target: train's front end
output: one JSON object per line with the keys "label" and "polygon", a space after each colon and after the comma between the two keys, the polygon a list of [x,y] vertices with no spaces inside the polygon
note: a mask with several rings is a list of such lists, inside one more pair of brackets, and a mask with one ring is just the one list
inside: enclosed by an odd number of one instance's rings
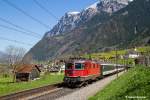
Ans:
{"label": "train's front end", "polygon": [[75,62],[70,62],[66,63],[65,68],[65,72],[64,83],[68,86],[76,86],[77,84],[81,84],[82,80],[83,82],[83,77],[87,76],[86,75],[86,73],[84,61],[73,61]]}

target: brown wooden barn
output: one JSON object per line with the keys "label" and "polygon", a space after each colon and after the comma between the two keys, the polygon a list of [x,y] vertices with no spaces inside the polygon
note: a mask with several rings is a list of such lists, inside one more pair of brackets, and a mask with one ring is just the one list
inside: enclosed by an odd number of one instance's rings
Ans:
{"label": "brown wooden barn", "polygon": [[149,56],[145,57],[147,56],[142,56],[140,57],[135,59],[134,61],[136,65],[138,64],[148,66],[150,66],[150,57]]}
{"label": "brown wooden barn", "polygon": [[22,81],[26,81],[33,80],[40,77],[40,72],[41,72],[38,66],[36,65],[23,65],[19,67],[16,69],[16,80],[17,82]]}

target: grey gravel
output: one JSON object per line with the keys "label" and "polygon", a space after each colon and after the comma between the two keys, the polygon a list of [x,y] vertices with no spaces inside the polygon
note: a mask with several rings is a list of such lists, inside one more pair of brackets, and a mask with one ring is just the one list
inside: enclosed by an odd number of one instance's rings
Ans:
{"label": "grey gravel", "polygon": [[77,89],[63,88],[61,89],[60,89],[51,93],[45,94],[46,95],[39,96],[35,98],[29,99],[32,100],[56,100],[56,99],[68,94],[69,94],[77,90]]}
{"label": "grey gravel", "polygon": [[[117,77],[116,73],[115,75],[113,75],[109,77],[107,77],[90,85],[87,86],[76,91],[67,95],[61,97],[55,100],[88,100],[89,97],[94,96],[97,92],[101,90],[113,80],[117,78]],[[120,74],[119,72],[119,76],[123,74],[125,72],[121,72]]]}

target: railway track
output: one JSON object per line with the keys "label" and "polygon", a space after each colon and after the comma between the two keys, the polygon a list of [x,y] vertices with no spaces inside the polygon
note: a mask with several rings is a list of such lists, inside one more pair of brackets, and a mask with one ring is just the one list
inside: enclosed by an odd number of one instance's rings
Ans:
{"label": "railway track", "polygon": [[63,88],[61,89],[60,89],[56,91],[43,95],[41,95],[41,96],[30,99],[28,100],[55,100],[61,97],[69,94],[74,92],[78,90],[80,88],[73,88],[75,89],[67,88]]}
{"label": "railway track", "polygon": [[[11,94],[9,95],[4,96],[0,97],[0,100],[54,100],[61,97],[66,95],[70,93],[72,93],[82,88],[76,88],[70,89],[72,88],[67,88],[63,87],[62,83],[57,83],[59,84],[55,84],[41,87],[33,89],[20,92]],[[108,75],[105,75],[104,78],[106,78],[115,74],[117,73],[115,72],[116,73],[112,73]],[[122,69],[121,71],[117,71],[119,72],[123,71]]]}
{"label": "railway track", "polygon": [[[62,87],[62,89],[56,91],[43,95],[41,95],[41,96],[30,99],[31,100],[55,100],[60,99],[60,98],[75,92],[80,90],[83,89],[84,89],[84,87],[88,87],[88,86],[93,84],[88,84],[88,85],[80,88],[71,88],[73,89],[69,88],[66,88]],[[117,72],[115,72],[108,75],[105,75],[104,78],[103,78],[100,80],[98,80],[100,81],[104,79],[112,76],[117,74]],[[125,70],[120,70],[122,71],[118,71],[119,74],[121,72]],[[94,83],[97,82],[99,81],[97,81],[93,81]]]}
{"label": "railway track", "polygon": [[59,83],[57,84],[49,85],[37,88],[32,89],[19,92],[10,94],[5,96],[1,96],[0,99],[1,100],[24,100],[27,99],[25,100],[29,99],[39,96],[43,95],[44,94],[56,91],[60,89],[61,89],[61,84],[63,83]]}
{"label": "railway track", "polygon": [[[55,100],[67,95],[79,90],[83,89],[84,87],[78,88],[72,88],[74,89],[68,88],[64,88],[64,86],[61,90],[55,91],[48,94],[42,95],[38,97],[30,99],[31,100]],[[116,71],[116,72],[106,75],[101,79],[99,81],[103,80],[104,79],[114,75],[117,74],[117,72],[119,73],[118,74],[123,71],[125,70],[119,70],[121,71]],[[87,87],[89,85],[91,85],[89,84],[86,86],[85,87]],[[97,81],[93,81],[94,83]]]}

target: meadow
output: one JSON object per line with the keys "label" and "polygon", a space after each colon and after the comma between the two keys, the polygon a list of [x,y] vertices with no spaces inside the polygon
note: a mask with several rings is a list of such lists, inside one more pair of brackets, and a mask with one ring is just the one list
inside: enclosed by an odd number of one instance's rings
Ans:
{"label": "meadow", "polygon": [[[103,60],[102,59],[106,61],[107,62],[108,61],[112,63],[115,63],[129,65],[134,65],[134,59],[130,58],[121,58],[122,55],[122,57],[127,54],[127,52],[132,50],[132,51],[136,48],[130,48],[132,49],[121,50],[117,50],[117,63],[116,60],[116,51],[114,50],[106,52],[95,53],[87,54],[86,54],[81,57],[86,58],[91,58],[97,60],[101,60],[99,59]],[[145,46],[141,47],[137,47],[136,50],[137,52],[143,55],[146,55],[150,53],[150,46]]]}
{"label": "meadow", "polygon": [[0,96],[6,95],[8,94],[17,92],[30,89],[39,87],[52,84],[58,83],[63,81],[63,76],[65,75],[61,74],[52,74],[48,73],[48,74],[41,76],[40,79],[32,81],[26,82],[13,83],[12,80],[12,76],[5,77],[1,76],[0,77]]}
{"label": "meadow", "polygon": [[101,91],[99,92],[94,96],[89,98],[89,100],[150,100],[150,76],[149,78],[150,74],[150,68],[142,66],[137,66],[133,68],[132,68],[127,72],[121,76],[117,79],[113,81]]}
{"label": "meadow", "polygon": [[[10,76],[5,77],[1,75],[0,76],[0,96],[6,95],[8,94],[17,92],[30,89],[39,87],[47,85],[56,83],[64,81],[63,80],[63,74],[46,74],[42,76],[41,76],[39,80],[31,81],[27,82],[13,83],[12,80],[13,79],[12,76],[8,75]],[[150,73],[149,69],[145,68],[146,67],[140,68],[142,67],[137,67],[132,69],[123,76],[122,75],[120,79],[119,77],[116,81],[112,82],[112,86],[111,83],[105,90],[104,88],[104,92],[100,92],[100,95],[105,95],[101,97],[103,97],[108,95],[109,93],[110,95],[109,97],[112,97],[117,96],[116,92],[123,93],[124,90],[125,92],[123,96],[127,93],[126,92],[126,89],[129,90],[133,87],[131,86],[135,84],[140,84],[138,83],[129,84],[133,81],[139,78],[140,79],[142,80],[142,77],[144,77],[147,78],[146,83],[148,79],[146,76],[146,75],[149,76],[150,74]],[[94,59],[105,58],[103,59],[108,59],[115,56],[116,52],[117,51],[108,51],[110,52],[94,53],[90,55],[90,56]],[[132,63],[134,59],[118,59],[118,62],[116,63],[124,64],[128,64]],[[141,47],[137,48],[137,51],[140,52],[144,53],[149,52],[150,48],[150,46],[146,46],[148,47]],[[119,55],[123,55],[125,54],[127,50],[118,50],[117,53]],[[95,100],[98,98],[99,98],[99,92],[96,96],[89,98],[92,100],[94,99]],[[115,63],[115,59],[116,58],[110,60],[110,61],[112,60],[112,63]],[[82,57],[88,58],[89,56],[89,55],[85,55]],[[119,85],[116,85],[118,81]],[[150,86],[148,85],[146,86],[150,88]],[[137,80],[137,82],[141,82],[139,81]],[[126,87],[130,86],[128,87],[130,88],[126,88]],[[143,83],[142,83],[142,84],[146,85]],[[107,99],[103,99],[106,100],[108,100]],[[144,88],[143,86],[142,88]],[[139,91],[138,89],[137,91]],[[121,97],[123,98],[125,97]],[[145,70],[146,69],[148,70]],[[115,89],[116,88],[118,89]],[[109,90],[111,91],[108,91]],[[150,94],[150,91],[149,92]],[[109,100],[109,98],[108,99]]]}

